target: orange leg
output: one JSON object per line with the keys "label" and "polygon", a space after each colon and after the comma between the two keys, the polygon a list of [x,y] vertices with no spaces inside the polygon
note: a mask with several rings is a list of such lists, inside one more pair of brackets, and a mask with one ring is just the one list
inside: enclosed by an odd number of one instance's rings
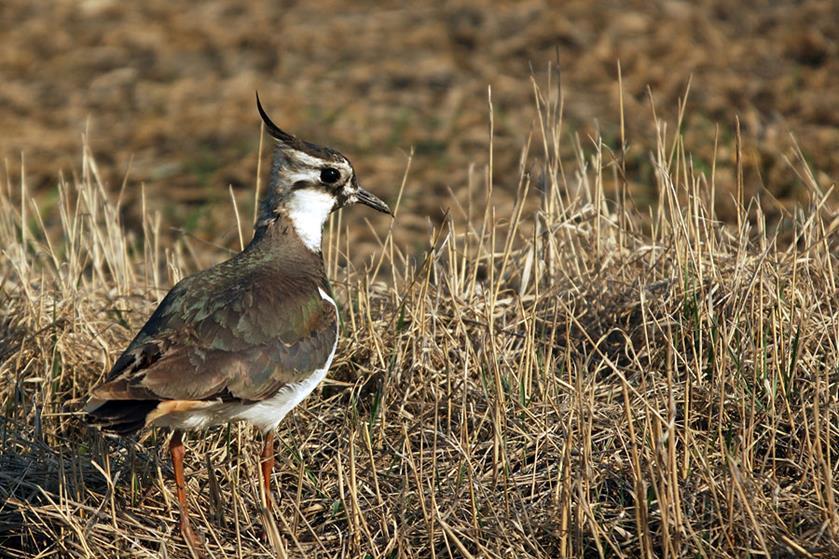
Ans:
{"label": "orange leg", "polygon": [[274,501],[271,491],[271,475],[275,463],[274,446],[274,433],[270,432],[264,435],[263,444],[263,448],[260,457],[260,465],[262,477],[262,481],[266,502],[266,507],[269,511],[272,510]]}
{"label": "orange leg", "polygon": [[189,520],[189,512],[186,497],[186,490],[183,463],[185,452],[181,432],[176,430],[171,439],[169,448],[174,470],[177,492],[177,496],[180,508],[180,529],[183,536],[189,546],[198,553],[202,547],[201,540],[192,529]]}

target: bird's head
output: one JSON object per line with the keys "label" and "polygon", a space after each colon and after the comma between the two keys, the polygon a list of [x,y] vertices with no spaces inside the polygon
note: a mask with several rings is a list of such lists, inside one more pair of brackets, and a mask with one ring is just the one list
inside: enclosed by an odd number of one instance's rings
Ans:
{"label": "bird's head", "polygon": [[320,231],[329,214],[338,209],[361,203],[381,212],[392,214],[386,203],[360,186],[352,165],[346,157],[333,149],[303,141],[276,126],[263,108],[257,94],[257,107],[267,132],[275,141],[275,145],[270,182],[261,200],[257,228],[274,220],[283,213],[290,219],[304,241],[320,250]]}

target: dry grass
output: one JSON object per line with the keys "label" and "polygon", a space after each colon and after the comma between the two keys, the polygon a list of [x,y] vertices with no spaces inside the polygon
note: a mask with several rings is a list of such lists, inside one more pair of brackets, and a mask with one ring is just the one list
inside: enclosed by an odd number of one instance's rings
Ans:
{"label": "dry grass", "polygon": [[[197,521],[212,557],[718,557],[773,556],[835,557],[839,552],[839,351],[838,216],[802,158],[791,163],[812,200],[774,228],[766,223],[759,200],[716,198],[716,174],[698,172],[681,137],[657,120],[653,162],[658,203],[651,215],[637,215],[623,187],[627,182],[620,148],[610,151],[600,139],[571,141],[575,158],[566,161],[559,100],[535,88],[539,125],[521,156],[521,176],[494,176],[491,139],[489,166],[470,173],[468,202],[453,209],[444,227],[431,231],[424,258],[414,259],[385,235],[377,256],[354,268],[340,217],[333,221],[326,258],[344,316],[340,346],[330,382],[282,424],[276,481],[282,492],[274,519],[258,511],[257,442],[243,425],[193,435],[188,441],[188,481]],[[63,234],[48,234],[24,179],[7,185],[0,201],[0,241],[3,245],[0,373],[3,414],[0,426],[0,553],[8,557],[189,557],[176,529],[177,510],[161,431],[148,432],[137,442],[105,439],[83,425],[78,406],[171,283],[188,270],[207,264],[205,248],[186,242],[161,247],[159,219],[146,214],[142,236],[126,232],[88,151],[80,175],[61,183],[57,210]],[[493,185],[518,183],[517,205],[501,213],[493,203]],[[719,207],[734,208],[738,223],[726,226],[715,218]],[[265,525],[271,538],[264,544],[258,536]],[[784,230],[792,242],[775,242]],[[618,200],[606,200],[613,186]]]}

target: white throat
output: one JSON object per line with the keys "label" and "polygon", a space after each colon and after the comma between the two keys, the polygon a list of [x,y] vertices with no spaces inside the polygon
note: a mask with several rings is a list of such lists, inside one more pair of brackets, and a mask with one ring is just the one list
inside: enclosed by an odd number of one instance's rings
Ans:
{"label": "white throat", "polygon": [[320,252],[323,225],[331,212],[336,202],[335,197],[324,192],[312,189],[303,189],[292,192],[287,205],[287,214],[295,230],[305,245],[314,252]]}

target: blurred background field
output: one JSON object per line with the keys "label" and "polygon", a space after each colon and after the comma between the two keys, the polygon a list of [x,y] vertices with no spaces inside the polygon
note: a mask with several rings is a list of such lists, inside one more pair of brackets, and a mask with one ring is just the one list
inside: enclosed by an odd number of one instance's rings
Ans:
{"label": "blurred background field", "polygon": [[[139,184],[145,184],[149,209],[164,211],[164,222],[215,242],[236,244],[235,224],[230,220],[228,184],[238,193],[240,209],[249,216],[256,173],[259,123],[253,101],[257,88],[277,123],[300,136],[338,147],[350,156],[366,186],[388,199],[396,196],[410,148],[416,149],[395,240],[407,246],[426,239],[428,218],[436,222],[451,204],[450,191],[462,199],[470,164],[485,165],[488,130],[487,85],[493,86],[498,204],[514,199],[519,153],[535,123],[531,89],[527,85],[531,65],[539,78],[558,53],[566,99],[564,153],[572,154],[574,132],[585,145],[599,132],[608,148],[619,151],[619,104],[616,60],[622,64],[627,143],[626,163],[633,200],[642,208],[655,200],[649,155],[655,139],[648,89],[653,93],[657,115],[675,124],[678,101],[692,78],[684,126],[696,166],[707,171],[713,156],[715,128],[719,123],[717,183],[722,190],[733,188],[735,116],[742,122],[745,195],[763,193],[771,218],[805,196],[784,157],[790,154],[789,132],[794,133],[823,187],[839,172],[839,53],[836,39],[839,4],[832,0],[728,2],[724,1],[430,2],[426,3],[148,0],[140,3],[105,0],[3,0],[0,7],[0,151],[11,179],[18,177],[23,152],[28,183],[42,194],[41,204],[53,202],[58,173],[78,172],[81,136],[85,130],[107,185],[116,192],[126,176],[127,220],[137,226]],[[384,218],[357,212],[348,215],[361,255],[375,246],[362,220],[384,224]],[[735,212],[721,204],[720,217],[731,218]]]}

